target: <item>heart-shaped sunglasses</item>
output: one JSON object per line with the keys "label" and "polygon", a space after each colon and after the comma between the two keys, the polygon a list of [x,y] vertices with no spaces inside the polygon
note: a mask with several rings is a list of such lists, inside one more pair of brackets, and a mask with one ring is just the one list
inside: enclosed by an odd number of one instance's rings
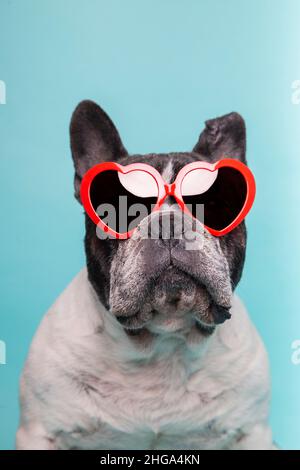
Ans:
{"label": "heart-shaped sunglasses", "polygon": [[[253,174],[246,165],[237,160],[225,158],[213,164],[197,161],[185,165],[178,173],[174,182],[170,184],[166,183],[159,172],[150,165],[142,163],[135,163],[123,166],[115,162],[106,162],[98,164],[87,171],[82,180],[80,191],[81,200],[84,207],[91,220],[105,232],[117,239],[126,239],[130,237],[140,222],[142,217],[136,218],[137,212],[141,212],[141,205],[145,210],[145,216],[161,208],[166,198],[172,196],[182,211],[199,221],[197,207],[201,206],[202,224],[213,236],[221,236],[227,234],[241,223],[251,208],[255,197],[255,182]],[[119,221],[126,212],[126,224]],[[109,217],[112,209],[115,217]]]}

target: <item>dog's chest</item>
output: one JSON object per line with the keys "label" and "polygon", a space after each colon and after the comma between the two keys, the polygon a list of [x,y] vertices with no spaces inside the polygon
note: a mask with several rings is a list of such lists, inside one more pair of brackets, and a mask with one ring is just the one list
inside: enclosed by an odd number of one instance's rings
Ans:
{"label": "dog's chest", "polygon": [[[57,444],[59,448],[132,449],[205,448],[220,447],[228,438],[225,428],[214,417],[219,404],[210,388],[198,386],[208,382],[194,360],[188,368],[180,355],[175,355],[171,359],[137,367],[133,367],[126,370],[108,369],[99,376],[87,373],[79,374],[78,379],[81,385],[81,391],[70,404],[70,415],[72,409],[72,426],[57,432]],[[192,371],[192,366],[197,369]],[[224,402],[222,408],[224,413]]]}

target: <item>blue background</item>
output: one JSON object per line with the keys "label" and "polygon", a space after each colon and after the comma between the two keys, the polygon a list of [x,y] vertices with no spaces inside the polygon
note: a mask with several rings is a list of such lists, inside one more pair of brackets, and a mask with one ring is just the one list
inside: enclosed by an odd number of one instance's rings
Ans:
{"label": "blue background", "polygon": [[87,98],[97,101],[112,117],[128,150],[133,153],[191,150],[205,120],[235,110],[245,116],[248,132],[248,161],[256,176],[258,191],[255,206],[248,218],[249,237],[246,267],[239,291],[268,349],[272,366],[273,390],[271,421],[275,439],[282,448],[300,448],[300,407],[299,403],[300,367],[291,363],[291,342],[300,337],[299,296],[300,263],[299,238],[300,105],[291,104],[292,82],[300,77],[299,44],[300,1],[266,0],[247,1],[197,0],[106,1],[98,0],[0,0],[0,79],[6,82],[8,103],[0,105],[1,251],[0,339],[7,343],[7,365],[0,365],[0,448],[13,448],[18,418],[18,379],[32,337],[45,311],[84,264],[82,209],[73,198],[73,170],[69,147],[68,126],[72,111],[80,100]]}

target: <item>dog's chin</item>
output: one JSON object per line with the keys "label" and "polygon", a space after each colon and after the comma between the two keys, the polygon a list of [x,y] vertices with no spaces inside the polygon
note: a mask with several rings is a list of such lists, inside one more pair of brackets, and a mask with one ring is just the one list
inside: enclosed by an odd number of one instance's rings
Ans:
{"label": "dog's chin", "polygon": [[210,335],[214,330],[217,324],[223,323],[226,319],[230,318],[229,306],[221,306],[216,304],[206,288],[186,273],[172,266],[171,266],[161,274],[147,294],[139,309],[132,314],[126,313],[126,315],[117,315],[117,319],[129,334],[138,334],[139,331],[147,331],[155,335],[164,334],[189,334],[190,331],[197,331],[205,335]]}

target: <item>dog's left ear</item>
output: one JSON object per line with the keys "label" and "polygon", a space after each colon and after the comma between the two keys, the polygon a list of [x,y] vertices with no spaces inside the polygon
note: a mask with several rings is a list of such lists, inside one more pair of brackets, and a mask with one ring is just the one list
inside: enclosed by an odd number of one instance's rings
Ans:
{"label": "dog's left ear", "polygon": [[210,158],[212,162],[219,160],[225,157],[238,159],[244,163],[246,163],[246,129],[244,120],[238,113],[234,112],[218,118],[212,119],[205,122],[206,127],[201,134],[197,143],[193,150],[195,152]]}
{"label": "dog's left ear", "polygon": [[118,132],[112,121],[104,111],[95,103],[86,99],[78,105],[73,113],[70,126],[70,133],[71,147],[75,170],[75,177],[74,181],[75,189],[75,197],[80,203],[80,184],[83,176],[91,167],[98,163],[105,161],[115,161],[122,156],[128,155],[123,145]]}

